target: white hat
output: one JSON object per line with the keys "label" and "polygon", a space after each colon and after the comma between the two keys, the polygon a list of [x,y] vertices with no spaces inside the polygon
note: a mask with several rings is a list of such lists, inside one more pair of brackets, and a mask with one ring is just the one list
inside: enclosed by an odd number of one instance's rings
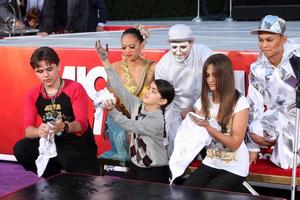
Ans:
{"label": "white hat", "polygon": [[169,37],[168,41],[170,42],[173,41],[193,41],[194,39],[193,35],[192,37],[192,32],[191,28],[183,24],[177,24],[175,25],[174,25],[170,28],[168,33]]}
{"label": "white hat", "polygon": [[264,17],[259,24],[258,28],[250,31],[250,32],[252,35],[256,35],[260,32],[268,32],[283,35],[286,30],[285,20],[282,19],[277,16],[269,15],[268,15]]}

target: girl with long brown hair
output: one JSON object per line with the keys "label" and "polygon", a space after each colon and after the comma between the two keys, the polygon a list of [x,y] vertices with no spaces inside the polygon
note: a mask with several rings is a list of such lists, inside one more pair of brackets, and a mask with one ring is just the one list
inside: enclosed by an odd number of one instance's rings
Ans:
{"label": "girl with long brown hair", "polygon": [[[227,56],[223,54],[215,54],[207,58],[203,68],[203,74],[201,96],[196,102],[194,106],[196,114],[200,115],[202,119],[198,118],[193,115],[189,116],[194,123],[199,126],[205,128],[210,139],[208,145],[206,144],[207,153],[200,167],[196,170],[191,175],[184,183],[184,185],[233,191],[241,186],[245,178],[248,174],[249,168],[249,162],[248,151],[244,141],[247,126],[249,111],[249,104],[246,97],[240,94],[235,88],[234,79],[234,75],[231,62]],[[217,123],[219,126],[212,125]]]}

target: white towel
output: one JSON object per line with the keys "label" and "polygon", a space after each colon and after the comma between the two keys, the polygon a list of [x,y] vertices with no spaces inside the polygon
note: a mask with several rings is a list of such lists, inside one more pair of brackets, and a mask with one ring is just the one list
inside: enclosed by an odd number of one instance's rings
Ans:
{"label": "white towel", "polygon": [[55,140],[54,139],[54,133],[47,138],[40,138],[39,143],[39,155],[36,161],[35,161],[37,168],[37,173],[40,178],[43,174],[47,166],[49,159],[57,156]]}
{"label": "white towel", "polygon": [[172,175],[172,179],[170,183],[171,185],[175,179],[183,174],[185,170],[188,166],[202,149],[206,146],[210,144],[212,139],[206,129],[202,127],[195,124],[189,116],[189,113],[186,118],[182,122],[177,132],[174,142],[174,149],[172,154],[170,158],[169,165]]}
{"label": "white towel", "polygon": [[[94,121],[96,121],[103,117],[103,110],[104,104],[106,101],[111,99],[112,100],[115,102],[116,102],[116,100],[112,93],[111,94],[107,88],[104,88],[96,93],[94,98],[93,101],[95,109],[94,117]],[[101,131],[102,124],[100,123],[96,124],[94,124],[93,131],[95,133],[100,133]],[[101,120],[100,120],[101,122],[103,121]]]}

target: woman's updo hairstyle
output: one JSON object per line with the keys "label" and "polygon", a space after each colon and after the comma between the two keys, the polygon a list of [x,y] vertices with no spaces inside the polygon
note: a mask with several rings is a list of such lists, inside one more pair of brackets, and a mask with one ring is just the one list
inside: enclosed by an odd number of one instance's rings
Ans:
{"label": "woman's updo hairstyle", "polygon": [[124,31],[122,35],[122,37],[127,34],[131,34],[135,36],[141,43],[145,41],[146,42],[150,35],[149,31],[142,25],[141,24],[137,24],[132,28],[130,28]]}

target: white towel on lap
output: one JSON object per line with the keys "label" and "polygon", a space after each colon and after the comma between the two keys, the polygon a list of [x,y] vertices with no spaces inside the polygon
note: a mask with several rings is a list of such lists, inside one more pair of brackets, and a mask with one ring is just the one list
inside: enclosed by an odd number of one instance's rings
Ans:
{"label": "white towel on lap", "polygon": [[174,142],[174,149],[172,154],[170,158],[169,165],[172,175],[172,179],[170,183],[171,185],[175,179],[183,174],[185,170],[188,166],[202,149],[206,146],[210,144],[212,139],[206,129],[195,124],[189,116],[188,114],[187,116],[183,121],[178,130]]}
{"label": "white towel on lap", "polygon": [[40,178],[43,174],[47,166],[49,159],[57,156],[55,140],[54,139],[54,133],[47,138],[40,138],[39,143],[39,155],[36,161],[35,161],[37,168],[37,173]]}

